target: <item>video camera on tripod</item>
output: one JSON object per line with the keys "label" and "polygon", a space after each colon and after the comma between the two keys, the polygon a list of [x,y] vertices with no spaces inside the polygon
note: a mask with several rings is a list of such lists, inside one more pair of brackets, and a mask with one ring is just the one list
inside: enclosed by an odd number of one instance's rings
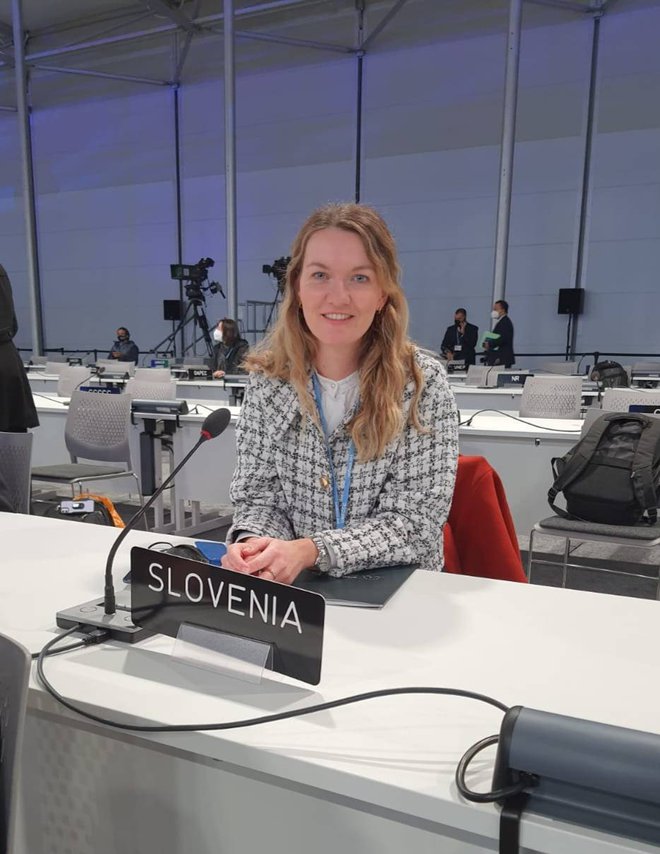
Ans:
{"label": "video camera on tripod", "polygon": [[271,266],[267,264],[262,266],[262,272],[266,275],[273,276],[276,280],[277,288],[283,294],[285,285],[288,266],[291,260],[290,256],[284,256],[274,260]]}
{"label": "video camera on tripod", "polygon": [[217,282],[210,281],[207,285],[202,284],[208,280],[208,270],[216,264],[213,258],[201,258],[195,265],[175,264],[170,265],[171,278],[186,283],[184,286],[186,298],[195,305],[202,305],[205,301],[204,293],[207,292],[213,295],[219,293],[225,298],[221,285]]}

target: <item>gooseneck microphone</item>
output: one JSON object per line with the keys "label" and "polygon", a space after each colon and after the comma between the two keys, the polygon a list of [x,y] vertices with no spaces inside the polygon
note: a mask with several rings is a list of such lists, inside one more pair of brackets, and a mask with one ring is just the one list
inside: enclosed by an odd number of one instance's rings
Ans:
{"label": "gooseneck microphone", "polygon": [[106,629],[113,638],[134,642],[144,633],[142,629],[126,622],[125,618],[116,612],[115,590],[112,575],[113,564],[116,553],[130,531],[134,530],[136,526],[156,500],[172,482],[178,473],[202,444],[221,435],[230,423],[231,415],[229,409],[221,408],[210,413],[203,422],[200,432],[200,438],[149,499],[131,518],[125,527],[116,538],[107,556],[105,571],[104,599],[85,603],[79,606],[58,612],[56,616],[57,625],[64,629],[77,625],[82,625]]}
{"label": "gooseneck microphone", "polygon": [[231,414],[228,409],[224,408],[213,411],[208,415],[202,425],[198,441],[152,495],[148,501],[134,514],[113,544],[107,558],[105,572],[104,609],[106,615],[115,614],[116,608],[114,584],[112,574],[113,562],[119,547],[129,533],[145,515],[148,510],[174,479],[178,473],[203,443],[219,436],[229,424],[231,419]]}

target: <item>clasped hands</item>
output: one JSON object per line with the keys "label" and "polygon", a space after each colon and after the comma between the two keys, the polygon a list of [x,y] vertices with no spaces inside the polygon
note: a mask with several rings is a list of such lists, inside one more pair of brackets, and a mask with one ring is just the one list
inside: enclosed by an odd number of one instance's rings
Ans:
{"label": "clasped hands", "polygon": [[288,541],[269,537],[255,537],[227,546],[227,553],[223,556],[221,564],[224,568],[253,575],[269,580],[275,580],[280,583],[291,584],[303,569],[313,566],[318,558],[318,549],[311,539],[307,538]]}

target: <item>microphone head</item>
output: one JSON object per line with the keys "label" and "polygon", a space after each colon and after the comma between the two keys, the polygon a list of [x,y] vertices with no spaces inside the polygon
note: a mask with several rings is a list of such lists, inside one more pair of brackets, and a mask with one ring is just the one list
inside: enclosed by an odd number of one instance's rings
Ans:
{"label": "microphone head", "polygon": [[231,413],[229,409],[225,408],[220,408],[210,413],[203,422],[201,429],[201,436],[206,440],[212,439],[217,437],[226,429],[230,422],[231,418]]}

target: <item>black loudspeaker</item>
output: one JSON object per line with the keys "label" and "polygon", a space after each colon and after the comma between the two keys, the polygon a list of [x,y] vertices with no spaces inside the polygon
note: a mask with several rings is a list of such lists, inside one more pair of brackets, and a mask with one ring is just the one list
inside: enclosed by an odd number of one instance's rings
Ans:
{"label": "black loudspeaker", "polygon": [[167,321],[181,321],[181,304],[179,300],[163,300],[163,319]]}
{"label": "black loudspeaker", "polygon": [[558,314],[567,314],[578,315],[583,313],[584,305],[584,294],[585,292],[583,288],[563,288],[559,290],[558,305]]}

